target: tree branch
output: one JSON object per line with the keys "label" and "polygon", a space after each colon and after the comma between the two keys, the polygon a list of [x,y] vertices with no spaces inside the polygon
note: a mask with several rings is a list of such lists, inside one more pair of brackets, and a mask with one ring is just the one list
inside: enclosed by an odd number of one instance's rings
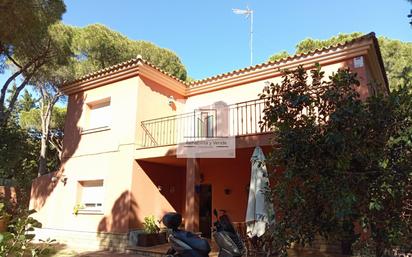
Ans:
{"label": "tree branch", "polygon": [[22,67],[10,54],[6,51],[5,50],[5,54],[12,63],[20,69],[22,69]]}
{"label": "tree branch", "polygon": [[[4,84],[0,92],[0,115],[4,114],[6,112],[4,111],[5,105],[5,98],[7,91],[8,88],[11,82],[15,79],[20,75],[28,70],[32,65],[36,63],[37,59],[35,59],[29,62],[25,65],[18,71],[8,78]],[[1,122],[0,125],[2,125]]]}
{"label": "tree branch", "polygon": [[[46,52],[36,58],[25,65],[22,69],[9,78],[4,85],[1,91],[0,100],[0,126],[4,125],[7,121],[19,95],[21,91],[27,84],[41,66],[43,66],[46,62],[45,57],[48,53]],[[34,63],[32,71],[28,73],[24,80],[16,90],[13,95],[7,108],[7,110],[4,110],[5,106],[4,104],[6,92],[8,87],[12,80],[16,77],[24,72],[29,70]],[[14,75],[16,76],[13,78]]]}
{"label": "tree branch", "polygon": [[49,138],[49,143],[57,150],[58,154],[59,160],[61,160],[63,148],[63,142],[61,138],[57,137],[52,134],[51,134]]}
{"label": "tree branch", "polygon": [[9,117],[11,112],[13,109],[19,95],[21,91],[27,84],[30,80],[34,74],[35,73],[32,73],[27,76],[26,77],[22,83],[17,87],[15,92],[14,92],[9,104],[8,108],[5,112],[4,110],[4,115],[3,120],[6,121],[7,121]]}

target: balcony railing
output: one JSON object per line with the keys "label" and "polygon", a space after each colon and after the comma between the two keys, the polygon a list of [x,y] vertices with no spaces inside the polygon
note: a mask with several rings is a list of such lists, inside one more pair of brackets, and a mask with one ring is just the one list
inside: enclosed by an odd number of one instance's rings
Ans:
{"label": "balcony railing", "polygon": [[186,138],[203,138],[225,136],[234,136],[247,135],[267,132],[268,129],[260,126],[259,121],[263,120],[264,100],[258,99],[238,103],[214,109],[197,109],[192,112],[176,115],[147,120],[141,122],[142,134],[142,139],[141,144],[145,147],[150,147],[172,145],[182,142]]}

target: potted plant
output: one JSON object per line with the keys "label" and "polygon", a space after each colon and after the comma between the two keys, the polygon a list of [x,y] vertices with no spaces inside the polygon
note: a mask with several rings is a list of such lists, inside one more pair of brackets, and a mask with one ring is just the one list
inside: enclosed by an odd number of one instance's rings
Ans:
{"label": "potted plant", "polygon": [[138,234],[137,237],[137,245],[140,246],[147,247],[166,243],[166,232],[161,232],[159,227],[157,224],[161,222],[157,221],[153,215],[144,218],[143,227],[144,228],[143,233]]}
{"label": "potted plant", "polygon": [[4,203],[0,203],[0,233],[3,232],[7,231],[10,215],[7,213],[6,208]]}
{"label": "potted plant", "polygon": [[77,216],[80,210],[84,209],[85,208],[83,204],[76,204],[73,208],[73,214]]}

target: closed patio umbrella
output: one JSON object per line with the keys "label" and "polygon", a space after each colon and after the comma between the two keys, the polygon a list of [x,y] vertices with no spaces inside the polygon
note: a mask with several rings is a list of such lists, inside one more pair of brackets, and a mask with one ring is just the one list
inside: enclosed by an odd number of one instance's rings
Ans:
{"label": "closed patio umbrella", "polygon": [[258,145],[254,150],[253,154],[251,158],[251,176],[247,209],[246,218],[247,235],[251,238],[255,236],[260,237],[265,233],[266,227],[270,223],[274,222],[274,212],[272,204],[266,199],[265,195],[266,191],[269,187],[269,182],[267,170],[265,162],[266,159],[261,148]]}

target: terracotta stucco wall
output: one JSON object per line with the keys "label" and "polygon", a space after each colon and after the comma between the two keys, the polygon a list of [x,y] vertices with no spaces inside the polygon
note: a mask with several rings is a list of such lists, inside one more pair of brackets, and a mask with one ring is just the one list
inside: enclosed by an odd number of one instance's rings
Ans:
{"label": "terracotta stucco wall", "polygon": [[[137,145],[141,145],[142,141],[142,136],[143,130],[141,127],[141,122],[144,121],[174,115],[181,113],[184,109],[185,97],[169,89],[154,81],[147,79],[143,78],[139,78],[140,81],[139,86],[139,92],[137,102],[138,102],[137,117],[137,123],[138,130],[136,135]],[[169,106],[169,97],[172,96],[176,100]]]}
{"label": "terracotta stucco wall", "polygon": [[[97,232],[127,232],[129,227],[128,218],[130,207],[130,193],[132,181],[133,161],[135,146],[135,139],[137,116],[137,102],[139,81],[136,77],[69,96],[68,111],[65,126],[63,165],[59,173],[54,174],[60,179],[55,183],[51,183],[52,174],[36,179],[33,184],[31,206],[39,211],[35,216],[43,223],[43,227],[47,228]],[[79,181],[91,180],[104,179],[104,192],[103,213],[73,215],[73,209],[78,201],[78,195]],[[87,103],[110,97],[110,112],[108,112],[111,121],[107,129],[84,132],[87,128],[85,124]],[[65,185],[61,180],[62,176],[67,179]]]}
{"label": "terracotta stucco wall", "polygon": [[[258,94],[262,93],[263,88],[265,87],[266,83],[281,83],[282,79],[280,74],[278,76],[254,82],[231,87],[202,94],[191,96],[187,99],[185,107],[185,112],[190,111],[196,108],[211,105],[218,101],[223,101],[229,105],[232,104],[256,99],[258,98]],[[365,67],[355,69],[353,66],[353,58],[348,59],[348,60],[336,63],[331,63],[327,65],[322,66],[322,69],[325,73],[325,79],[334,72],[343,67],[350,67],[354,72],[358,73],[358,78],[361,82],[362,86],[367,88],[367,80],[365,72]]]}
{"label": "terracotta stucco wall", "polygon": [[[142,93],[138,95],[143,98],[139,105],[139,121],[144,120],[171,115],[178,113],[189,113],[199,108],[209,108],[214,109],[216,104],[223,103],[227,105],[258,99],[258,95],[260,94],[267,83],[281,83],[281,74],[275,77],[240,85],[191,96],[184,100],[177,101],[178,105],[177,111],[172,111],[167,105],[167,98],[170,92],[158,93],[159,89],[155,90],[150,88],[150,83],[147,81],[139,92],[145,92],[144,97]],[[352,71],[357,73],[361,85],[358,89],[363,99],[369,94],[369,84],[371,76],[366,73],[366,67],[367,63],[365,62],[363,67],[358,68],[354,68],[352,57],[344,61],[332,63],[323,66],[322,69],[325,73],[325,79],[340,68],[346,67],[350,67]],[[249,108],[241,107],[240,112],[235,113],[236,110],[228,111],[229,115],[225,126],[227,127],[231,134],[236,134],[236,132],[241,130],[246,131],[247,129],[236,128],[242,117],[244,121],[250,119],[250,113],[256,114],[256,117],[263,114],[256,110],[263,110],[263,106],[249,106]],[[135,159],[163,156],[169,151],[159,147],[140,151],[135,154]],[[258,122],[258,118],[253,117],[252,123],[255,124],[250,126],[250,130],[259,132]],[[142,127],[139,127],[140,132],[143,133]],[[195,128],[188,126],[189,130]],[[246,126],[245,121],[242,125]],[[137,138],[140,140],[141,136]]]}
{"label": "terracotta stucco wall", "polygon": [[[251,164],[250,159],[255,148],[247,148],[245,149],[238,149],[236,152],[236,158],[214,159],[200,159],[200,173],[203,174],[204,181],[202,183],[212,185],[212,209],[225,210],[234,222],[241,222],[245,221],[246,210],[248,197],[248,192],[247,188],[250,184]],[[265,155],[271,150],[268,146],[263,148]],[[226,194],[224,189],[229,189],[230,193]]]}
{"label": "terracotta stucco wall", "polygon": [[[185,193],[184,191],[185,179],[185,168],[152,163],[134,162],[134,170],[132,180],[132,187],[131,191],[133,200],[131,206],[131,229],[136,228],[142,228],[142,223],[145,217],[153,215],[159,220],[162,218],[165,213],[177,211],[182,212],[183,210]],[[161,189],[159,192],[159,185]]]}

